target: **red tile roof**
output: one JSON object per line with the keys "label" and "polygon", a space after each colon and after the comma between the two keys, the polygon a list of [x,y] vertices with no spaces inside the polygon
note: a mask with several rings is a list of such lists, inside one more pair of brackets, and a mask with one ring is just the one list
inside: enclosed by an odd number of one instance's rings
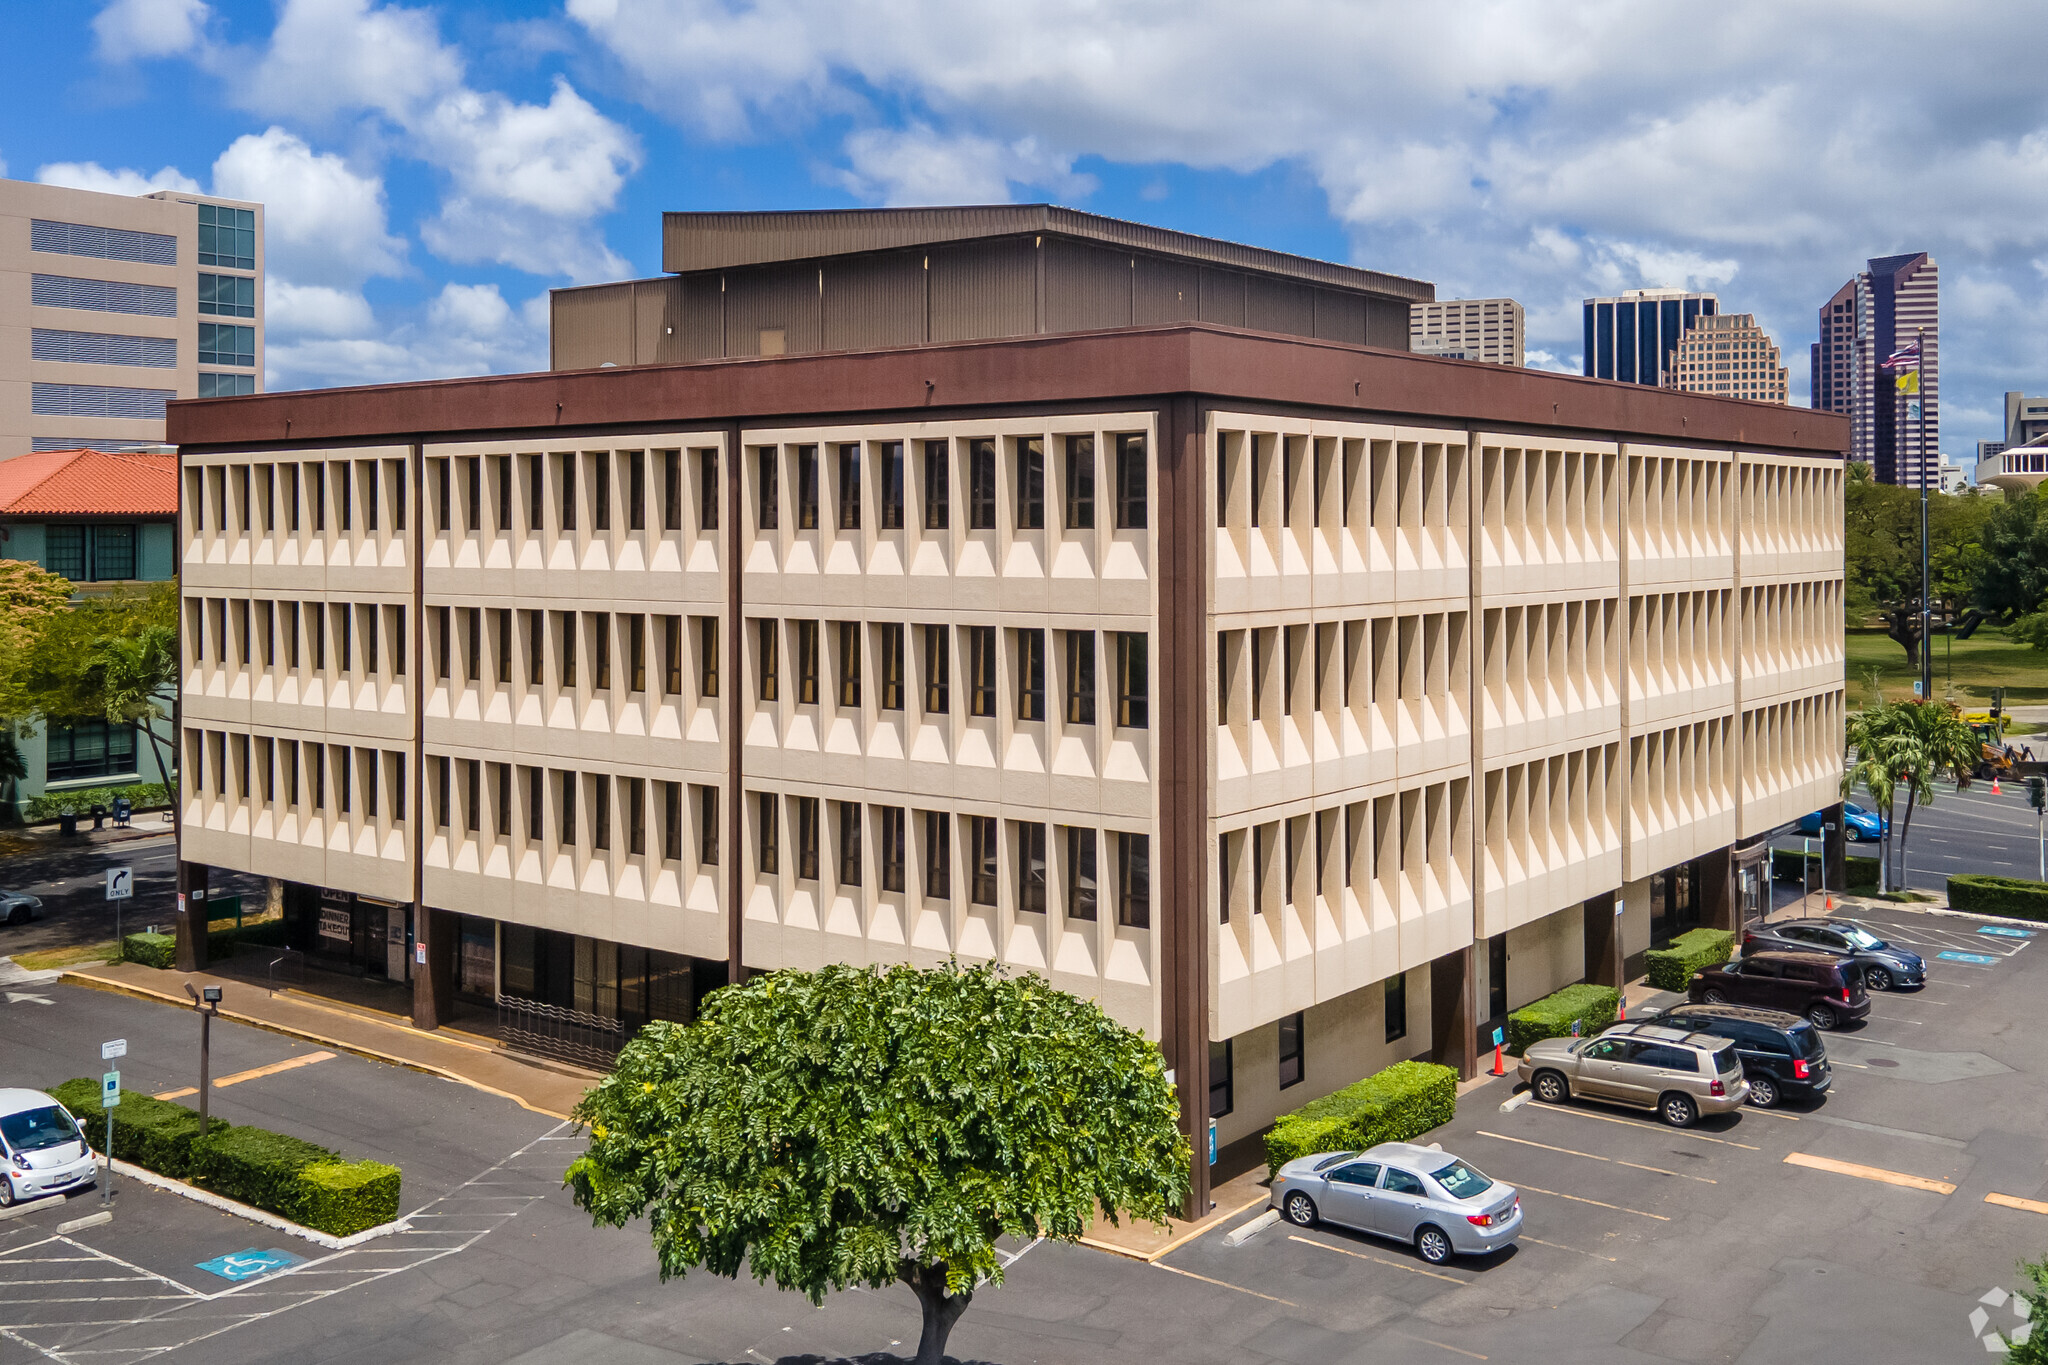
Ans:
{"label": "red tile roof", "polygon": [[0,461],[0,517],[109,515],[173,517],[178,509],[178,462],[175,454],[128,452],[115,453],[83,449],[26,454]]}

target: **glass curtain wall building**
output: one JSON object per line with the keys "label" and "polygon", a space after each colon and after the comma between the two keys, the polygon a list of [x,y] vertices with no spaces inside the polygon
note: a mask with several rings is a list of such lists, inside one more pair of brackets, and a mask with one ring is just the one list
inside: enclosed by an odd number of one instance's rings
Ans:
{"label": "glass curtain wall building", "polygon": [[1683,335],[1700,317],[1718,315],[1718,296],[1673,289],[1629,290],[1618,296],[1584,300],[1583,374],[1593,377],[1658,386],[1664,385],[1674,351]]}

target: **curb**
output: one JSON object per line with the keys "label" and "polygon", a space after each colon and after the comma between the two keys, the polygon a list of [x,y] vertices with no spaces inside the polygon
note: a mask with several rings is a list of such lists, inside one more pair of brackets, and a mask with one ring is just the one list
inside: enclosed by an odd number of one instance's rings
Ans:
{"label": "curb", "polygon": [[1252,1208],[1269,1201],[1271,1192],[1262,1190],[1258,1197],[1228,1210],[1219,1210],[1156,1250],[1147,1252],[1083,1236],[1076,1238],[1077,1244],[1099,1251],[1148,1264],[1155,1263],[1187,1243],[1205,1235]]}
{"label": "curb", "polygon": [[117,1159],[109,1163],[101,1156],[102,1168],[146,1186],[174,1194],[243,1219],[278,1230],[331,1250],[344,1250],[395,1232],[410,1230],[409,1215],[346,1237],[337,1237],[302,1226],[282,1217],[173,1179]]}
{"label": "curb", "polygon": [[[218,1018],[343,1052],[370,1061],[397,1066],[464,1085],[487,1094],[512,1101],[528,1111],[567,1122],[572,1116],[540,1107],[511,1092],[505,1091],[439,1066],[226,1009],[220,1009]],[[61,975],[60,982],[187,1009],[191,1008],[186,1000],[132,984],[68,970]]]}

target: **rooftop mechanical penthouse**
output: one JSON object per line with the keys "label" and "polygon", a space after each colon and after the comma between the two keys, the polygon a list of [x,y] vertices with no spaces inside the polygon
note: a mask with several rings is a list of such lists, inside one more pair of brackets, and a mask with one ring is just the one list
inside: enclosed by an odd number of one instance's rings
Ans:
{"label": "rooftop mechanical penthouse", "polygon": [[296,943],[335,965],[410,983],[423,1026],[492,1008],[515,1042],[600,1054],[647,1018],[683,1018],[730,973],[822,964],[994,958],[1091,998],[1161,1040],[1194,1137],[1215,1117],[1223,1143],[1396,1059],[1425,1055],[1474,1072],[1480,1040],[1508,1010],[1581,978],[1613,983],[1649,946],[1698,923],[1734,925],[1758,892],[1763,833],[1835,799],[1842,738],[1842,457],[1849,426],[1840,416],[1191,322],[870,350],[700,361],[174,404],[183,468],[185,885],[214,865],[277,877]]}

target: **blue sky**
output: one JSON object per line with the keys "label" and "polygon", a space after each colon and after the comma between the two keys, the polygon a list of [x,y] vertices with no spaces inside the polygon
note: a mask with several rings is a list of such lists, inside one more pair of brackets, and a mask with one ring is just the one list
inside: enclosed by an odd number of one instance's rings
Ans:
{"label": "blue sky", "polygon": [[1785,347],[1796,401],[1803,401],[1814,311],[1867,257],[1925,248],[1943,267],[1943,448],[1961,455],[1998,432],[2001,391],[2048,392],[2048,90],[2031,63],[2048,38],[2048,11],[2033,6],[1733,0],[1711,6],[1647,6],[1616,0],[1497,0],[1461,4],[1048,0],[1029,6],[916,0],[570,0],[412,5],[360,0],[106,0],[9,8],[0,58],[13,97],[0,121],[4,174],[140,192],[177,184],[262,199],[269,208],[270,387],[422,378],[544,365],[547,288],[656,271],[661,210],[1043,200],[1431,279],[1442,297],[1511,295],[1529,308],[1531,362],[1577,370],[1580,298],[1623,288],[1670,285],[1717,289],[1725,311],[1752,311]]}

